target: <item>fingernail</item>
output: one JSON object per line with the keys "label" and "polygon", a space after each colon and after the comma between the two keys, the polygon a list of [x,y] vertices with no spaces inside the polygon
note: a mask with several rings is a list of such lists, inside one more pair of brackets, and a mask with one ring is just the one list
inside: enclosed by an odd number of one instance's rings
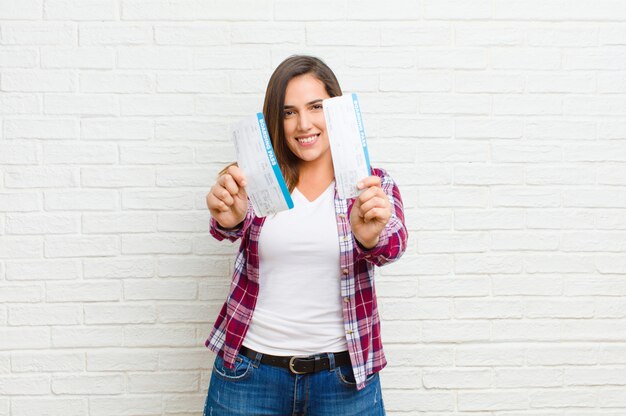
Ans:
{"label": "fingernail", "polygon": [[358,182],[357,184],[357,188],[360,189],[362,189],[364,185],[363,186],[363,182]]}
{"label": "fingernail", "polygon": [[247,184],[247,183],[245,180],[241,182],[242,184],[242,186],[246,186]]}

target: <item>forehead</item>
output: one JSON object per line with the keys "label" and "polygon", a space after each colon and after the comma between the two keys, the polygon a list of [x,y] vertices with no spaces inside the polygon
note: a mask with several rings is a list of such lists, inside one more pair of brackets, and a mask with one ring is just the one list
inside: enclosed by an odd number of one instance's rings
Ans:
{"label": "forehead", "polygon": [[309,102],[316,99],[330,98],[323,82],[311,74],[304,74],[293,78],[288,82],[285,94],[285,105],[292,105]]}

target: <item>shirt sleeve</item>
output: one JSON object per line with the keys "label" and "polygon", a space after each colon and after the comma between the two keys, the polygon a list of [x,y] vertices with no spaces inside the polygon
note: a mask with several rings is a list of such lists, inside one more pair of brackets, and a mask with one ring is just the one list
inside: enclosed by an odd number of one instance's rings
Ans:
{"label": "shirt sleeve", "polygon": [[387,195],[392,206],[392,214],[388,222],[379,237],[378,243],[374,247],[367,249],[364,247],[355,239],[355,248],[358,260],[362,258],[378,266],[380,266],[394,261],[400,258],[406,249],[408,234],[405,223],[404,215],[403,204],[399,189],[393,179],[389,176],[385,170],[372,168],[372,173],[381,178],[381,185],[384,191]]}
{"label": "shirt sleeve", "polygon": [[226,239],[233,242],[242,237],[252,222],[254,216],[254,212],[251,201],[248,198],[248,205],[246,215],[243,221],[235,227],[230,229],[223,228],[212,216],[210,220],[210,234],[219,241]]}

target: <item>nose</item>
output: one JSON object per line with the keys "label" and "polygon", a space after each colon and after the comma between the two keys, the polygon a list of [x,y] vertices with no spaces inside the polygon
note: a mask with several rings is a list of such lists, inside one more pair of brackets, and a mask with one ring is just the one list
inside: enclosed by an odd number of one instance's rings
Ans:
{"label": "nose", "polygon": [[302,131],[307,131],[312,128],[312,123],[309,117],[306,113],[307,112],[302,112],[299,117],[299,129]]}

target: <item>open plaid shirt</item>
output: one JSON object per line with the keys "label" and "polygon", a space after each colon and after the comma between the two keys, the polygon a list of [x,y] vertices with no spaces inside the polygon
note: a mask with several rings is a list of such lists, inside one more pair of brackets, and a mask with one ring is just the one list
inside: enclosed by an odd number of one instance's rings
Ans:
{"label": "open plaid shirt", "polygon": [[[408,234],[404,222],[403,205],[398,187],[385,170],[372,168],[372,174],[380,177],[382,187],[392,204],[392,216],[380,236],[377,245],[370,249],[364,249],[352,234],[349,217],[354,199],[339,199],[335,185],[335,207],[340,247],[340,280],[345,333],[356,383],[359,390],[365,387],[365,381],[370,374],[380,371],[386,364],[381,338],[380,323],[374,284],[374,266],[380,266],[398,259],[405,251]],[[226,366],[232,368],[245,337],[254,311],[259,289],[259,262],[258,241],[265,217],[256,217],[249,200],[246,218],[240,226],[234,229],[223,229],[212,217],[209,232],[218,240],[227,239],[232,242],[242,239],[237,256],[229,294],[219,314],[212,331],[205,345],[223,358]]]}

